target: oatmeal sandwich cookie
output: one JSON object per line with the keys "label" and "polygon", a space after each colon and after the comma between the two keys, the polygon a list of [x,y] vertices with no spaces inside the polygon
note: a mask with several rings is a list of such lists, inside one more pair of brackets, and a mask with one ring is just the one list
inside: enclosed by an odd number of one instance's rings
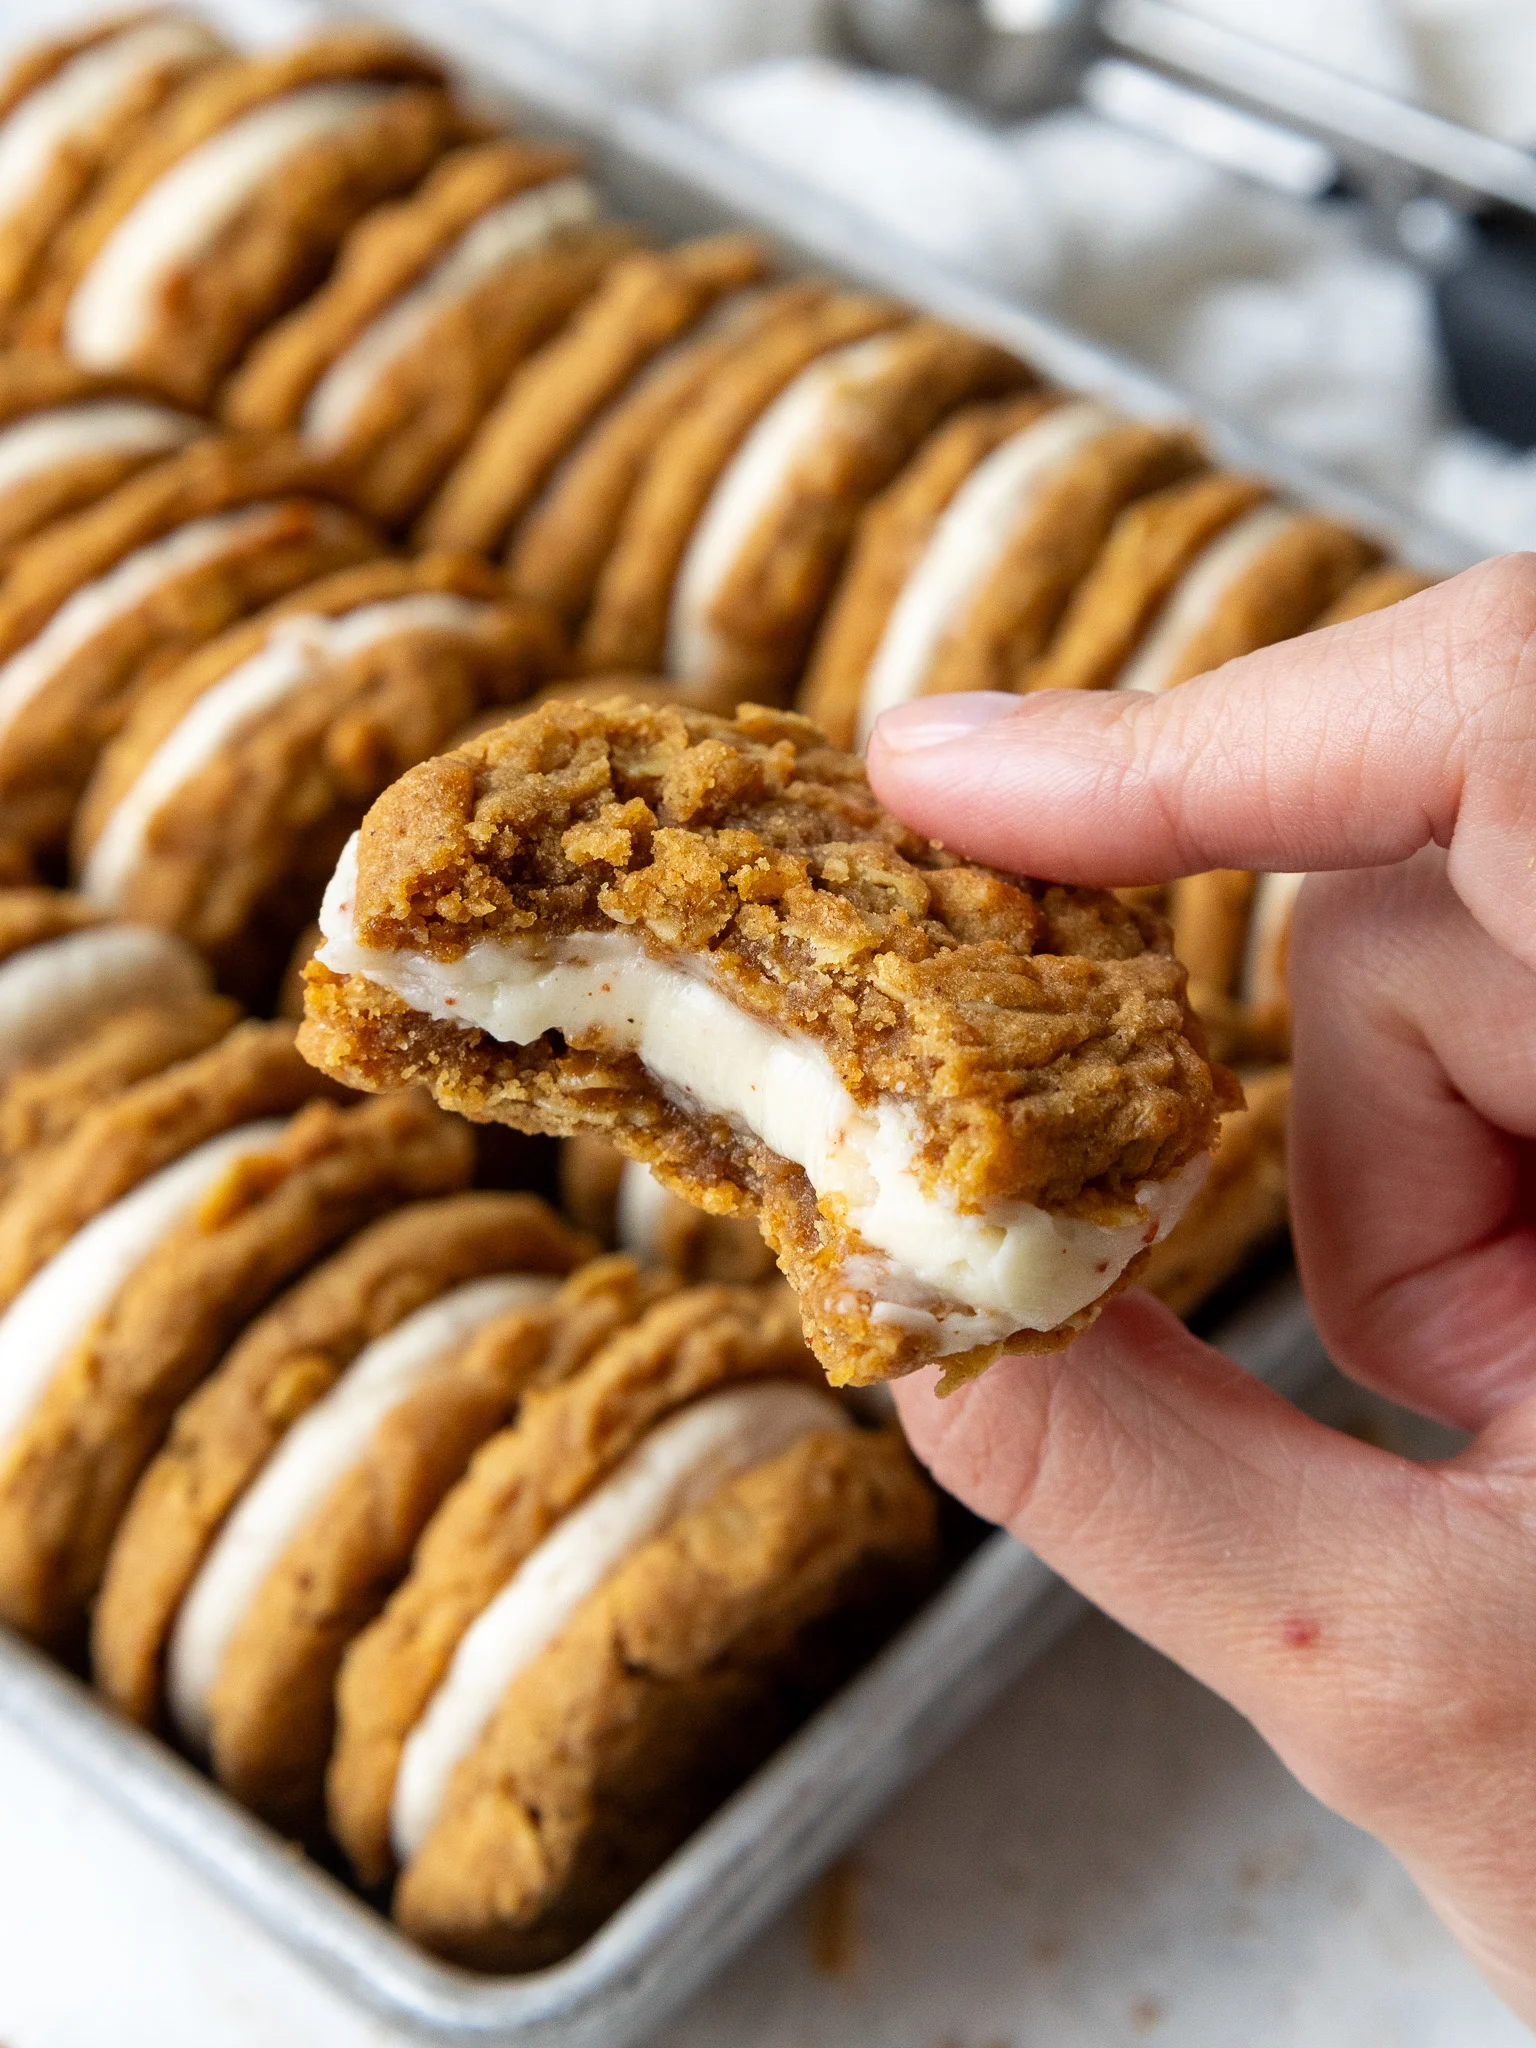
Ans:
{"label": "oatmeal sandwich cookie", "polygon": [[19,546],[53,522],[93,504],[143,468],[209,432],[206,421],[137,394],[117,380],[96,377],[77,368],[64,357],[38,350],[14,349],[0,353],[0,572],[8,568]]}
{"label": "oatmeal sandwich cookie", "polygon": [[753,349],[772,330],[793,325],[832,296],[825,283],[798,281],[731,291],[649,363],[577,439],[506,540],[506,561],[513,585],[521,594],[551,606],[572,630],[583,624],[655,450],[674,426],[688,416],[718,373]]}
{"label": "oatmeal sandwich cookie", "polygon": [[1096,891],[1062,889],[967,866],[879,810],[856,759],[832,750],[808,721],[746,705],[734,718],[613,703],[549,705],[403,777],[373,808],[328,891],[301,1039],[307,1055],[352,1084],[379,1090],[425,1082],[445,1106],[533,1131],[600,1133],[708,1211],[755,1214],[799,1296],[808,1339],[835,1383],[866,1383],[944,1357],[953,1380],[983,1368],[1005,1343],[1064,1344],[1176,1219],[1199,1181],[1230,1082],[1209,1065],[1160,921]]}
{"label": "oatmeal sandwich cookie", "polygon": [[[207,1542],[171,1624],[164,1650],[164,1683],[170,1716],[186,1744],[209,1758],[220,1781],[264,1817],[292,1832],[318,1837],[323,1828],[323,1782],[333,1734],[332,1694],[341,1654],[403,1575],[420,1531],[479,1443],[514,1414],[521,1392],[545,1362],[557,1322],[551,1300],[587,1246],[531,1196],[484,1195],[472,1199],[500,1211],[498,1235],[482,1227],[477,1258],[453,1246],[443,1264],[466,1272],[360,1349],[252,1470]],[[248,1371],[243,1403],[225,1368],[203,1390],[225,1394],[201,1405],[202,1430],[179,1441],[215,1461],[237,1459],[250,1432]],[[117,1564],[117,1602],[134,1600],[126,1564]],[[147,1530],[141,1513],[130,1541],[142,1544]],[[179,1476],[195,1487],[196,1468]]]}
{"label": "oatmeal sandwich cookie", "polygon": [[1096,400],[1051,393],[965,411],[934,434],[871,512],[849,571],[817,648],[801,699],[803,708],[837,736],[863,744],[879,713],[917,697],[949,691],[1017,688],[1029,663],[1041,653],[1074,589],[1097,555],[1118,513],[1128,502],[1205,466],[1197,438],[1188,428],[1144,425],[1127,420]]}
{"label": "oatmeal sandwich cookie", "polygon": [[185,86],[166,104],[142,140],[117,161],[57,246],[18,338],[62,349],[90,370],[131,374],[183,404],[202,408],[257,331],[319,283],[346,231],[375,203],[411,188],[440,153],[467,131],[433,61],[393,32],[359,26],[332,31],[283,52],[220,64]]}
{"label": "oatmeal sandwich cookie", "polygon": [[750,1216],[709,1214],[667,1191],[640,1161],[626,1158],[603,1139],[578,1136],[563,1141],[560,1165],[561,1199],[568,1214],[602,1242],[634,1255],[644,1266],[670,1270],[687,1281],[750,1284],[767,1281],[774,1272],[774,1256]]}
{"label": "oatmeal sandwich cookie", "polygon": [[[120,1710],[146,1726],[162,1725],[167,1717],[166,1658],[178,1615],[235,1508],[297,1425],[344,1383],[356,1362],[431,1305],[509,1266],[509,1249],[528,1265],[553,1259],[557,1272],[584,1243],[550,1225],[532,1196],[463,1190],[407,1205],[372,1224],[294,1285],[248,1327],[214,1373],[179,1409],[164,1447],[147,1468],[116,1535],[93,1620],[92,1647],[95,1682]],[[643,1285],[632,1262],[610,1258],[591,1262],[567,1291],[558,1314],[549,1302],[520,1312],[526,1328],[488,1362],[534,1360],[529,1371],[561,1373],[637,1313]],[[388,1516],[378,1525],[381,1538],[398,1523]]]}
{"label": "oatmeal sandwich cookie", "polygon": [[556,331],[637,237],[600,220],[599,199],[570,151],[500,140],[450,153],[413,197],[367,216],[353,233],[326,288],[264,337],[223,396],[222,411],[230,423],[244,428],[295,429],[306,444],[346,465],[358,501],[388,524],[400,524],[419,509],[458,457],[517,366]]}
{"label": "oatmeal sandwich cookie", "polygon": [[331,1823],[363,1883],[383,1880],[399,1859],[404,1806],[420,1814],[445,1782],[443,1746],[430,1734],[415,1740],[471,1629],[559,1521],[618,1469],[655,1425],[726,1386],[788,1379],[804,1385],[817,1378],[784,1289],[704,1287],[670,1293],[616,1329],[573,1372],[526,1395],[516,1423],[486,1441],[423,1535],[407,1579],[347,1654],[337,1692],[337,1741],[328,1781]]}
{"label": "oatmeal sandwich cookie", "polygon": [[514,704],[563,663],[562,637],[548,616],[508,597],[503,576],[472,556],[434,555],[411,562],[383,559],[325,577],[209,643],[142,694],[124,729],[104,754],[75,820],[74,855],[82,892],[105,908],[184,935],[213,961],[224,985],[252,999],[269,997],[301,929],[313,916],[337,857],[369,804],[396,775],[451,741],[467,720],[488,707]]}
{"label": "oatmeal sandwich cookie", "polygon": [[583,667],[590,672],[666,672],[675,596],[693,538],[718,485],[753,430],[778,397],[815,362],[908,322],[906,311],[894,301],[853,293],[824,293],[751,335],[712,371],[688,407],[651,447],[596,585],[579,644]]}
{"label": "oatmeal sandwich cookie", "polygon": [[498,552],[562,461],[599,417],[650,367],[718,307],[755,287],[768,271],[768,251],[752,236],[723,234],[667,249],[638,251],[615,263],[597,290],[563,330],[519,368],[418,524],[418,538],[430,544]]}
{"label": "oatmeal sandwich cookie", "polygon": [[139,142],[172,92],[225,53],[213,29],[190,14],[158,10],[120,16],[25,51],[0,78],[0,335],[10,327],[31,292],[54,239],[77,208],[89,202],[106,169]]}
{"label": "oatmeal sandwich cookie", "polygon": [[83,1623],[116,1526],[139,1474],[162,1440],[176,1406],[211,1368],[244,1322],[290,1279],[338,1239],[398,1201],[459,1175],[464,1141],[421,1096],[353,1107],[314,1102],[289,1120],[233,1123],[96,1214],[36,1272],[0,1318],[0,1614],[13,1625],[46,1641],[64,1641]]}
{"label": "oatmeal sandwich cookie", "polygon": [[1277,503],[1261,503],[1217,534],[1185,567],[1112,684],[1116,688],[1159,692],[1310,627],[1381,555],[1375,544],[1332,519]]}
{"label": "oatmeal sandwich cookie", "polygon": [[155,465],[92,507],[50,527],[20,550],[0,591],[0,835],[46,855],[62,849],[76,804],[106,743],[121,727],[145,683],[237,620],[321,575],[378,554],[380,543],[368,524],[332,500],[332,479],[289,445],[273,441],[209,440]]}

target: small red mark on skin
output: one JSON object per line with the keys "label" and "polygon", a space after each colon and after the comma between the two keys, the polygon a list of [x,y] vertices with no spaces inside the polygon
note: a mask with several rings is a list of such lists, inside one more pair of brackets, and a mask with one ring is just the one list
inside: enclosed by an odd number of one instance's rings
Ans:
{"label": "small red mark on skin", "polygon": [[1309,1616],[1297,1615],[1285,1618],[1281,1625],[1281,1639],[1286,1647],[1292,1649],[1307,1649],[1315,1646],[1321,1635],[1321,1624]]}

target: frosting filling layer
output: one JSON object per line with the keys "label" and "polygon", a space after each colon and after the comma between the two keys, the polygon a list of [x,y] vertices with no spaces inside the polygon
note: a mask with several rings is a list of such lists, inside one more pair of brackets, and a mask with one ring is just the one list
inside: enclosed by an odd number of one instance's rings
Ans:
{"label": "frosting filling layer", "polygon": [[704,970],[659,960],[626,931],[582,933],[539,947],[485,939],[455,962],[360,945],[353,932],[357,856],[354,836],[331,882],[321,913],[321,961],[338,973],[364,975],[434,1019],[480,1028],[502,1043],[527,1044],[554,1030],[576,1046],[599,1044],[632,1052],[662,1087],[692,1110],[720,1116],[803,1169],[819,1202],[833,1201],[867,1248],[843,1273],[850,1291],[870,1294],[875,1318],[919,1333],[935,1358],[1000,1340],[1019,1330],[1054,1330],[1100,1297],[1142,1247],[1167,1234],[1191,1199],[1208,1165],[1202,1156],[1165,1181],[1143,1181],[1122,1222],[1104,1223],[1050,1212],[1029,1202],[995,1202],[977,1214],[963,1212],[921,1184],[919,1120],[909,1102],[886,1096],[867,1109],[854,1101],[815,1042],[780,1032],[752,1017],[712,984]]}
{"label": "frosting filling layer", "polygon": [[882,712],[922,695],[928,674],[943,642],[957,629],[1004,554],[1011,540],[1063,468],[1095,440],[1123,424],[1114,413],[1094,400],[1063,402],[1003,442],[978,464],[940,515],[889,616],[864,681],[858,736],[861,749]]}
{"label": "frosting filling layer", "polygon": [[315,447],[332,448],[340,444],[376,382],[437,317],[509,262],[542,249],[562,233],[592,222],[600,211],[597,193],[587,181],[575,176],[556,179],[511,198],[478,218],[424,277],[375,320],[328,368],[310,394],[302,419],[302,436]]}
{"label": "frosting filling layer", "polygon": [[739,1474],[774,1458],[808,1435],[853,1426],[839,1404],[827,1394],[792,1383],[765,1383],[712,1394],[656,1426],[612,1474],[558,1523],[466,1631],[436,1692],[404,1744],[391,1809],[392,1844],[402,1864],[418,1850],[437,1816],[453,1770],[475,1745],[510,1684],[556,1639],[582,1605],[629,1557]]}
{"label": "frosting filling layer", "polygon": [[240,1125],[208,1141],[148,1178],[85,1224],[28,1282],[0,1317],[0,1458],[52,1379],[139,1265],[239,1162],[270,1148],[286,1128],[282,1119]]}
{"label": "frosting filling layer", "polygon": [[365,1347],[333,1387],[293,1425],[220,1529],[179,1611],[167,1652],[167,1691],[172,1712],[183,1738],[202,1751],[208,1747],[210,1698],[230,1643],[265,1581],[303,1525],[364,1455],[377,1427],[430,1376],[444,1358],[497,1316],[545,1302],[561,1283],[547,1276],[505,1275],[464,1283],[429,1303]]}
{"label": "frosting filling layer", "polygon": [[1166,601],[1142,645],[1116,679],[1113,688],[1160,692],[1180,665],[1192,641],[1210,625],[1225,598],[1259,558],[1295,523],[1298,515],[1284,507],[1268,503],[1250,511],[1214,539],[1197,556]]}
{"label": "frosting filling layer", "polygon": [[188,17],[168,16],[139,24],[81,52],[21,101],[0,128],[0,219],[15,212],[33,196],[60,151],[108,117],[145,74],[157,68],[217,55],[219,46],[210,29]]}
{"label": "frosting filling layer", "polygon": [[167,170],[119,222],[77,285],[64,316],[64,342],[69,355],[86,367],[106,371],[124,368],[150,331],[160,293],[177,269],[197,258],[284,163],[312,143],[347,126],[385,97],[392,88],[379,84],[350,82],[306,87],[261,105],[206,140]]}
{"label": "frosting filling layer", "polygon": [[35,1059],[57,1055],[79,1040],[96,1024],[134,1004],[174,1002],[206,993],[211,981],[201,956],[174,934],[137,924],[110,924],[83,930],[22,950],[0,964],[0,1077]]}
{"label": "frosting filling layer", "polygon": [[204,422],[166,407],[134,400],[108,400],[49,410],[20,420],[0,431],[0,495],[54,468],[105,456],[158,452],[178,448],[208,430]]}
{"label": "frosting filling layer", "polygon": [[293,614],[275,623],[262,647],[201,695],[160,743],[110,813],[86,861],[81,880],[82,891],[96,903],[118,908],[141,861],[154,818],[185,784],[206,767],[235,733],[337,664],[389,638],[412,631],[468,632],[490,610],[486,604],[447,593],[425,592],[363,606],[336,619],[314,614]]}
{"label": "frosting filling layer", "polygon": [[75,591],[53,615],[39,633],[0,666],[0,739],[32,700],[87,643],[166,584],[244,546],[281,518],[280,509],[267,503],[213,515],[190,522],[124,556],[109,572]]}
{"label": "frosting filling layer", "polygon": [[717,657],[717,639],[710,622],[711,611],[755,528],[788,488],[796,465],[834,428],[839,406],[885,374],[896,346],[894,336],[879,335],[825,354],[800,372],[764,411],[720,475],[690,539],[675,584],[668,627],[666,673],[684,682],[709,676]]}

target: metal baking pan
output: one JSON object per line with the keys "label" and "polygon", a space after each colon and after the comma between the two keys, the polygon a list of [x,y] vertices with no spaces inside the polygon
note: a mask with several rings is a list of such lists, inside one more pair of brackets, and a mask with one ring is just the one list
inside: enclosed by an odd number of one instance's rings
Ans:
{"label": "metal baking pan", "polygon": [[[1006,1535],[985,1534],[906,1629],[791,1740],[570,1960],[520,1978],[483,1978],[436,1962],[402,1938],[382,1915],[257,1823],[166,1747],[111,1714],[81,1682],[0,1632],[0,1716],[198,1872],[328,1981],[406,2038],[439,2042],[505,2042],[559,2048],[623,2048],[652,2030],[699,1988],[1055,1638],[1083,1603],[1036,1558]],[[1138,417],[1187,417],[1198,410],[1160,381],[1057,324],[956,277],[855,213],[785,179],[662,112],[615,92],[586,68],[474,5],[398,0],[380,9],[440,48],[528,128],[570,137],[584,147],[617,209],[671,235],[745,222],[765,230],[789,258],[828,267],[999,339],[1057,381],[1104,395]],[[1272,1277],[1208,1332],[1228,1353],[1286,1393],[1297,1390],[1326,1364],[1292,1274]],[[1462,544],[1393,513],[1232,427],[1206,421],[1218,452],[1357,522],[1424,566],[1449,569],[1469,559]]]}

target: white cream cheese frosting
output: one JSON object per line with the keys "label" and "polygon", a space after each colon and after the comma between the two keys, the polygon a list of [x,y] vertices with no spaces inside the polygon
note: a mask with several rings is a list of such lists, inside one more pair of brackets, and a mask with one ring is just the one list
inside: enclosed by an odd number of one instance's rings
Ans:
{"label": "white cream cheese frosting", "polygon": [[22,99],[0,126],[0,221],[15,213],[32,198],[60,152],[109,117],[146,74],[161,67],[217,55],[219,45],[211,30],[188,16],[167,16],[137,24],[80,52]]}
{"label": "white cream cheese frosting", "polygon": [[837,1198],[848,1225],[870,1248],[843,1277],[874,1298],[873,1319],[921,1332],[938,1357],[999,1340],[1019,1330],[1053,1330],[1100,1297],[1143,1246],[1167,1234],[1192,1198],[1209,1163],[1200,1156],[1167,1180],[1142,1182],[1122,1222],[1104,1223],[1050,1212],[1028,1202],[1000,1202],[968,1214],[923,1189],[920,1171],[920,1124],[911,1104],[891,1096],[866,1109],[855,1102],[816,1043],[760,1023],[711,983],[705,969],[659,960],[626,930],[584,933],[540,947],[482,940],[457,961],[361,945],[353,932],[357,853],[355,836],[338,866],[322,907],[320,960],[339,974],[361,973],[434,1019],[480,1028],[502,1043],[527,1044],[554,1030],[576,1045],[598,1042],[632,1051],[660,1084],[695,1110],[724,1117],[803,1169],[818,1199]]}
{"label": "white cream cheese frosting", "polygon": [[890,614],[865,677],[857,741],[862,749],[879,715],[920,695],[942,644],[958,627],[1045,491],[1092,442],[1125,424],[1112,410],[1091,399],[1061,403],[1004,441],[978,464],[941,513]]}
{"label": "white cream cheese frosting", "polygon": [[1193,640],[1209,626],[1223,600],[1260,557],[1294,525],[1299,515],[1282,505],[1266,504],[1251,510],[1208,543],[1185,572],[1155,619],[1144,642],[1116,678],[1113,688],[1157,693],[1165,689]]}
{"label": "white cream cheese frosting", "polygon": [[503,1275],[464,1283],[423,1306],[364,1348],[332,1388],[293,1425],[227,1518],[202,1563],[176,1618],[168,1649],[166,1673],[170,1708],[183,1738],[199,1750],[207,1750],[211,1697],[229,1645],[272,1570],[306,1522],[364,1455],[379,1425],[437,1369],[445,1358],[491,1321],[513,1310],[538,1306],[558,1288],[558,1279],[540,1275]]}
{"label": "white cream cheese frosting", "polygon": [[1291,928],[1296,902],[1307,873],[1284,872],[1259,875],[1250,909],[1248,932],[1239,982],[1239,999],[1261,1011],[1282,1007],[1288,1002],[1288,966]]}
{"label": "white cream cheese frosting", "polygon": [[581,1606],[628,1558],[738,1475],[783,1453],[807,1435],[853,1426],[840,1405],[827,1393],[789,1382],[766,1382],[710,1394],[657,1425],[603,1483],[566,1514],[471,1625],[403,1749],[391,1809],[391,1837],[400,1862],[408,1862],[428,1835],[456,1765],[471,1751],[511,1683],[559,1636]]}
{"label": "white cream cheese frosting", "polygon": [[208,430],[207,424],[188,415],[153,403],[123,399],[87,402],[45,411],[21,419],[0,430],[0,496],[54,469],[110,455],[148,454],[180,448]]}
{"label": "white cream cheese frosting", "polygon": [[378,380],[437,318],[507,264],[547,246],[561,234],[594,221],[599,211],[598,195],[587,180],[572,176],[552,180],[516,195],[477,218],[420,281],[380,314],[328,368],[310,394],[301,423],[302,438],[319,449],[339,446]]}
{"label": "white cream cheese frosting", "polygon": [[127,923],[92,927],[24,949],[0,963],[0,1077],[30,1061],[65,1051],[99,1022],[136,1004],[177,1001],[205,993],[211,985],[207,968],[200,955],[176,935],[147,926]]}
{"label": "white cream cheese frosting", "polygon": [[272,1147],[286,1126],[276,1118],[236,1127],[202,1144],[142,1182],[79,1229],[31,1279],[0,1316],[0,1458],[60,1368],[141,1263],[238,1163]]}
{"label": "white cream cheese frosting", "polygon": [[277,506],[261,504],[194,520],[129,553],[102,576],[76,590],[53,615],[41,631],[0,666],[0,740],[30,702],[87,643],[166,584],[244,546],[283,516]]}
{"label": "white cream cheese frosting", "polygon": [[833,350],[815,360],[790,381],[756,421],[717,480],[690,539],[674,585],[667,632],[666,672],[680,681],[704,679],[711,673],[717,656],[717,639],[710,622],[713,607],[754,530],[790,485],[795,469],[836,426],[838,410],[886,373],[897,346],[897,336],[884,334]]}
{"label": "white cream cheese frosting", "polygon": [[293,614],[275,623],[262,646],[200,696],[154,750],[110,813],[85,862],[79,886],[89,899],[108,908],[119,908],[141,862],[154,818],[241,728],[321,676],[330,667],[394,636],[420,630],[469,632],[490,607],[451,593],[421,592],[364,606],[336,618],[313,614]]}
{"label": "white cream cheese frosting", "polygon": [[85,367],[108,372],[126,367],[152,327],[157,300],[170,278],[209,246],[267,180],[305,147],[352,124],[393,89],[377,83],[346,82],[305,87],[258,106],[187,153],[162,175],[118,223],[78,283],[65,313],[63,338],[67,352]]}

